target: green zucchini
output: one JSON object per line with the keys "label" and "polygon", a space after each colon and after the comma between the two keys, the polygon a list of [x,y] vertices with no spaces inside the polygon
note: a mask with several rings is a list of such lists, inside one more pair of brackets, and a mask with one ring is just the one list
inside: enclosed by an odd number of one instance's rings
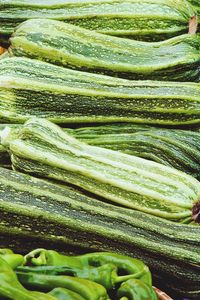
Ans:
{"label": "green zucchini", "polygon": [[[199,179],[200,179],[200,133],[189,130],[165,129],[144,125],[124,123],[115,123],[113,124],[89,127],[81,127],[76,129],[68,128],[63,128],[63,130],[80,140],[92,145],[119,151],[158,162],[167,166],[170,166],[187,173]],[[8,125],[11,129],[12,139],[17,136],[21,126],[20,124],[16,125],[12,124],[0,124],[0,136],[3,129]],[[0,140],[0,164],[5,164],[5,160],[9,166],[10,164],[10,157],[6,150],[6,148],[2,146]]]}
{"label": "green zucchini", "polygon": [[113,124],[109,125],[79,128],[68,132],[72,134],[77,138],[91,145],[102,147],[123,152],[132,155],[149,159],[168,166],[174,167],[195,177],[200,180],[200,133],[189,130],[166,129],[147,126],[140,126],[132,124],[128,126],[123,124]]}
{"label": "green zucchini", "polygon": [[180,125],[196,125],[200,124],[200,84],[196,83],[182,83],[147,81],[132,81],[72,70],[63,68],[42,62],[26,58],[17,58],[13,57],[0,60],[0,123],[23,123],[31,117],[36,117],[47,118],[52,121],[59,124],[79,123],[132,122],[138,123],[171,125],[175,126]]}
{"label": "green zucchini", "polygon": [[33,245],[53,249],[67,253],[73,247],[74,251],[80,252],[97,251],[113,251],[141,259],[150,267],[154,275],[159,274],[165,284],[171,285],[171,292],[175,289],[180,289],[179,294],[192,299],[199,299],[200,295],[199,287],[200,281],[200,227],[173,223],[144,213],[111,205],[81,194],[77,191],[61,187],[36,178],[13,171],[0,168],[0,237],[1,247],[10,247],[16,251],[25,252],[32,249]]}
{"label": "green zucchini", "polygon": [[9,51],[10,55],[21,56],[25,56],[42,60],[74,69],[99,73],[131,79],[144,80],[185,81],[199,81],[200,75],[200,35],[196,34],[185,34],[165,41],[152,43],[146,42],[142,42],[104,35],[76,26],[53,20],[41,19],[29,20],[21,24],[17,29],[10,40],[11,44]]}
{"label": "green zucchini", "polygon": [[103,198],[106,201],[115,203],[119,205],[142,211],[151,214],[164,218],[176,221],[180,221],[185,218],[199,222],[200,216],[199,208],[200,190],[200,182],[188,175],[173,168],[167,167],[163,165],[137,157],[121,153],[120,152],[88,145],[74,138],[65,132],[58,126],[44,119],[34,119],[27,122],[21,129],[17,138],[9,135],[9,129],[5,129],[2,134],[2,144],[9,147],[11,154],[12,163],[14,168],[26,172],[72,184]]}
{"label": "green zucchini", "polygon": [[40,0],[0,0],[0,34],[9,37],[17,25],[28,19],[39,18],[55,19],[110,35],[131,37],[132,38],[150,41],[157,40],[163,40],[183,33],[187,33],[189,20],[195,13],[191,5],[184,0],[176,0],[175,2],[171,0],[147,0],[143,1],[137,0],[127,0],[125,1],[117,0],[48,0],[38,1]]}
{"label": "green zucchini", "polygon": [[190,2],[193,6],[195,13],[196,15],[196,12],[199,18],[200,16],[200,4],[199,0],[188,0],[188,2]]}

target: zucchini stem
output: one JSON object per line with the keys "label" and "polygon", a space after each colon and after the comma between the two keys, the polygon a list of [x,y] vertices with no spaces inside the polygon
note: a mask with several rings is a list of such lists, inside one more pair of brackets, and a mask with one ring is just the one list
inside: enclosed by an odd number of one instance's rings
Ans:
{"label": "zucchini stem", "polygon": [[192,218],[195,222],[200,223],[200,199],[198,202],[194,204],[192,211]]}

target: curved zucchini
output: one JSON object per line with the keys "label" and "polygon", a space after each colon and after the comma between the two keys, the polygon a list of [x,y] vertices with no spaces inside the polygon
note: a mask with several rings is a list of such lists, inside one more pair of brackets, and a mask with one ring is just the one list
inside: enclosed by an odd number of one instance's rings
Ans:
{"label": "curved zucchini", "polygon": [[178,224],[140,212],[111,205],[84,195],[65,187],[61,187],[36,178],[13,171],[0,168],[0,217],[1,221],[0,228],[0,237],[1,247],[10,247],[16,251],[25,251],[32,250],[33,245],[62,251],[66,253],[70,250],[85,252],[92,251],[113,251],[141,259],[151,268],[154,276],[158,274],[162,279],[162,283],[171,287],[170,292],[179,288],[179,295],[193,299],[198,300],[200,296],[199,288],[200,280],[200,227]]}
{"label": "curved zucchini", "polygon": [[111,75],[134,80],[145,80],[182,81],[198,81],[200,77],[200,35],[196,34],[185,34],[165,41],[154,43],[142,42],[114,37],[101,34],[76,26],[53,20],[38,19],[36,20],[29,20],[21,24],[17,29],[10,40],[11,44],[9,51],[11,55],[20,56],[26,56],[31,58],[35,58],[74,69]]}
{"label": "curved zucchini", "polygon": [[53,19],[62,21],[106,34],[120,36],[125,36],[137,39],[150,41],[157,40],[163,40],[183,33],[187,33],[189,20],[195,13],[191,5],[184,0],[176,0],[175,2],[171,0],[147,0],[143,1],[137,0],[128,0],[124,1],[118,0],[67,0],[45,0],[41,1],[35,0],[0,0],[0,34],[8,37],[20,23],[28,19],[41,18]]}
{"label": "curved zucchini", "polygon": [[191,176],[172,168],[150,161],[141,158],[102,148],[88,145],[79,141],[66,133],[56,125],[44,119],[34,119],[27,122],[20,131],[17,139],[9,136],[9,129],[2,133],[2,145],[8,145],[12,155],[12,163],[15,169],[49,178],[58,180],[72,184],[103,198],[106,201],[116,203],[119,205],[142,211],[164,218],[179,221],[185,218],[193,219],[199,222],[200,212],[199,204],[200,194],[200,183]]}
{"label": "curved zucchini", "polygon": [[133,122],[138,123],[171,125],[175,126],[180,125],[191,125],[200,124],[200,84],[194,83],[182,83],[147,81],[132,81],[72,70],[63,68],[42,62],[26,58],[17,58],[13,57],[0,60],[0,123],[22,123],[31,117],[36,117],[47,118],[52,121],[59,124],[78,123]]}

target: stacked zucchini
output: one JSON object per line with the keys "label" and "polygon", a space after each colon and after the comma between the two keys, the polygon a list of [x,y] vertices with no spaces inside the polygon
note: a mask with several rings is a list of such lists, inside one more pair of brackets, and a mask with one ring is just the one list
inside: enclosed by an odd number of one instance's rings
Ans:
{"label": "stacked zucchini", "polygon": [[0,136],[0,217],[1,245],[20,251],[19,244],[23,242],[26,252],[35,247],[50,247],[55,243],[54,249],[62,251],[115,251],[142,259],[153,270],[154,280],[177,298],[185,297],[198,300],[200,296],[200,191],[200,134],[198,130],[200,123],[200,36],[197,32],[196,18],[198,2],[191,4],[184,0],[144,0],[54,1],[0,0],[0,38],[3,44],[10,43],[8,50],[0,58]]}

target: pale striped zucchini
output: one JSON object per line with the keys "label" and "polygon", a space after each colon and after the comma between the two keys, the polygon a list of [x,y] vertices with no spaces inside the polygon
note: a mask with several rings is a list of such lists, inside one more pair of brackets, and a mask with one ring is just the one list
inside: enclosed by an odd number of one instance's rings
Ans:
{"label": "pale striped zucchini", "polygon": [[153,43],[146,42],[142,42],[104,35],[72,25],[53,20],[39,19],[35,20],[29,20],[21,24],[13,35],[11,39],[10,55],[21,56],[25,56],[42,60],[74,69],[99,73],[121,77],[130,79],[174,81],[199,81],[200,75],[200,35],[196,34],[185,34],[165,41]]}
{"label": "pale striped zucchini", "polygon": [[28,19],[39,18],[43,18],[59,20],[93,30],[106,34],[120,36],[125,36],[137,39],[153,41],[154,40],[163,40],[183,33],[187,33],[189,20],[195,13],[191,5],[184,0],[176,0],[175,2],[171,0],[128,0],[124,1],[120,0],[50,0],[31,0],[0,0],[0,34],[8,37],[20,23]]}
{"label": "pale striped zucchini", "polygon": [[21,123],[34,116],[48,119],[59,124],[77,123],[134,122],[138,123],[171,125],[175,126],[180,125],[196,125],[200,124],[200,84],[194,83],[182,83],[147,81],[132,81],[83,72],[74,71],[31,59],[23,58],[5,58],[0,61],[0,123]]}
{"label": "pale striped zucchini", "polygon": [[[155,161],[164,165],[173,167],[189,174],[200,180],[200,133],[189,130],[166,129],[144,125],[124,123],[113,123],[115,124],[87,127],[81,127],[76,129],[68,128],[63,128],[63,130],[81,140],[91,145],[102,147],[123,152],[129,154]],[[10,158],[5,148],[1,144],[1,132],[7,125],[11,129],[12,139],[18,135],[21,125],[7,124],[0,124],[0,165],[7,163],[7,165],[11,165]]]}
{"label": "pale striped zucchini", "polygon": [[200,133],[189,130],[165,129],[147,126],[136,125],[132,124],[128,125],[124,124],[112,124],[102,126],[79,128],[78,129],[69,131],[72,134],[77,138],[91,145],[102,147],[123,152],[129,154],[155,161],[162,164],[173,167],[189,174],[200,180]]}
{"label": "pale striped zucchini", "polygon": [[49,178],[58,180],[72,184],[103,198],[105,201],[109,201],[120,205],[152,214],[164,218],[179,221],[185,218],[199,222],[199,211],[200,183],[191,176],[172,168],[134,156],[121,153],[120,152],[88,145],[74,138],[65,132],[58,126],[44,119],[34,119],[27,122],[19,132],[19,137],[12,139],[12,133],[9,137],[9,128],[4,130],[2,134],[2,144],[9,147],[11,154],[12,163],[15,169]]}
{"label": "pale striped zucchini", "polygon": [[63,252],[113,251],[141,259],[149,266],[155,278],[159,275],[162,280],[162,284],[170,286],[169,295],[174,291],[179,290],[173,299],[188,298],[198,300],[200,296],[199,286],[200,282],[200,227],[178,224],[155,217],[144,213],[111,205],[105,203],[83,195],[66,187],[62,188],[42,180],[20,173],[0,168],[0,241],[1,247],[10,248],[18,252],[32,250],[34,246],[59,250]]}

